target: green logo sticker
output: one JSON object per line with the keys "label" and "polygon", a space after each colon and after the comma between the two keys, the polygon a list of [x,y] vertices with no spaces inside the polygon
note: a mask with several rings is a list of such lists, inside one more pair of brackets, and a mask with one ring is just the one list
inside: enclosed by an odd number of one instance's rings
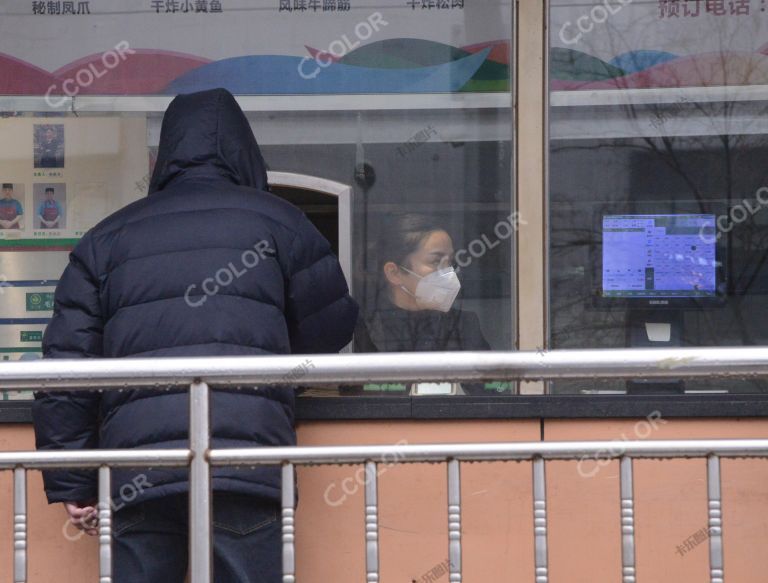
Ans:
{"label": "green logo sticker", "polygon": [[26,311],[49,311],[53,309],[54,301],[54,292],[41,292],[39,293],[26,293]]}
{"label": "green logo sticker", "polygon": [[42,342],[42,331],[20,331],[20,342]]}

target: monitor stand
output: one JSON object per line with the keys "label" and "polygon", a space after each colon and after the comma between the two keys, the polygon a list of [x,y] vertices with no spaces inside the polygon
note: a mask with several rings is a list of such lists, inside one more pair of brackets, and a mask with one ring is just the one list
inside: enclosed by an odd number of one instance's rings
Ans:
{"label": "monitor stand", "polygon": [[[627,316],[627,346],[631,348],[666,347],[676,347],[681,346],[681,342],[683,323],[683,314],[682,310],[667,309],[663,310],[629,310]],[[645,379],[638,379],[626,381],[627,394],[682,394],[684,390],[684,381]]]}

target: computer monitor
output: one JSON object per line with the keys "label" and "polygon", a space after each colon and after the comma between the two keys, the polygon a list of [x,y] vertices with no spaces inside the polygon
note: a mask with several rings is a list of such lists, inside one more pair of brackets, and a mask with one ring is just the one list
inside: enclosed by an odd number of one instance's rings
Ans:
{"label": "computer monitor", "polygon": [[598,274],[599,286],[596,299],[599,306],[619,306],[627,308],[676,308],[701,306],[722,303],[724,287],[723,252],[717,236],[716,214],[675,213],[671,214],[602,214],[600,228],[602,247]]}

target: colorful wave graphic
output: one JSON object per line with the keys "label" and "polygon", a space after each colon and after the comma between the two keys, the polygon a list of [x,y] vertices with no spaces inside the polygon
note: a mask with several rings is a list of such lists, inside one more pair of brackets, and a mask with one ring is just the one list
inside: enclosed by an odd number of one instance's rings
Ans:
{"label": "colorful wave graphic", "polygon": [[493,91],[509,91],[509,43],[505,41],[491,41],[459,48],[433,41],[408,38],[394,38],[375,42],[355,49],[340,57],[312,47],[306,47],[311,56],[323,63],[333,62],[375,69],[404,69],[442,65],[460,61],[480,52],[486,52],[487,56],[478,69],[460,90],[468,92]]}
{"label": "colorful wave graphic", "polygon": [[0,53],[0,94],[11,95],[44,95],[50,87],[58,82],[57,78],[49,72],[27,63],[9,55]]}
{"label": "colorful wave graphic", "polygon": [[[198,67],[208,64],[210,60],[187,54],[167,51],[145,50],[134,50],[132,54],[125,55],[125,59],[112,69],[107,69],[102,60],[102,53],[90,55],[67,65],[53,72],[54,77],[64,80],[76,77],[79,71],[85,69],[96,72],[93,83],[80,87],[80,93],[96,95],[130,94],[150,94],[161,93],[168,84],[169,79],[174,79]],[[57,89],[62,86],[58,83]]]}
{"label": "colorful wave graphic", "polygon": [[759,85],[768,84],[768,43],[755,53],[734,51],[706,53],[690,56],[678,56],[664,51],[634,51],[622,54],[607,62],[582,52],[569,49],[555,48],[551,50],[551,89],[563,91],[578,90],[602,90]]}
{"label": "colorful wave graphic", "polygon": [[[145,95],[190,92],[213,87],[224,87],[237,94],[253,95],[364,93],[405,93],[483,91],[507,91],[509,86],[508,42],[491,41],[461,48],[426,40],[405,38],[381,41],[358,47],[339,58],[308,47],[312,58],[281,55],[249,55],[213,61],[193,55],[161,50],[135,49],[116,66],[109,66],[101,53],[88,55],[50,73],[9,55],[0,55],[0,95],[60,95],[72,93],[94,95]],[[328,65],[320,67],[315,58]]]}
{"label": "colorful wave graphic", "polygon": [[676,59],[677,55],[664,51],[643,50],[631,51],[615,57],[608,63],[627,73],[638,72],[663,63]]}
{"label": "colorful wave graphic", "polygon": [[[214,61],[193,55],[155,49],[137,49],[120,65],[105,71],[102,54],[89,55],[50,72],[7,54],[0,54],[0,95],[62,95],[64,81],[80,78],[89,82],[76,84],[78,94],[103,95],[146,95],[193,91],[211,87],[225,87],[238,94],[276,95],[293,94],[460,92],[508,91],[510,84],[509,43],[503,39],[458,47],[425,39],[395,38],[359,46],[339,57],[308,46],[308,57],[277,55],[251,55]],[[595,90],[754,85],[768,85],[768,47],[767,43],[754,52],[729,51],[683,56],[664,51],[642,50],[625,52],[606,61],[584,52],[563,48],[552,48],[550,54],[550,85],[553,90]],[[319,68],[316,59],[325,66]]]}
{"label": "colorful wave graphic", "polygon": [[365,67],[336,62],[321,68],[314,59],[275,55],[248,56],[220,60],[190,71],[168,85],[165,92],[172,94],[208,89],[222,86],[222,80],[226,80],[225,87],[236,94],[264,95],[269,94],[311,94],[412,93],[457,92],[466,84],[487,58],[490,48],[480,53],[438,65],[411,67]]}

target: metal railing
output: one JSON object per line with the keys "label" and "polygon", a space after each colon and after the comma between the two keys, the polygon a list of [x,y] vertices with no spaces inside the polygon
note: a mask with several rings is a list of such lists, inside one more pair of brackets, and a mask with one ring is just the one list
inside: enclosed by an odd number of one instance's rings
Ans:
{"label": "metal railing", "polygon": [[[98,468],[99,486],[98,519],[100,583],[111,583],[111,467],[190,467],[189,519],[190,571],[191,583],[212,582],[211,537],[211,467],[231,465],[280,465],[282,469],[282,507],[283,583],[296,581],[294,467],[298,465],[364,464],[365,471],[366,582],[379,582],[377,459],[394,459],[396,463],[443,462],[447,464],[449,582],[462,582],[461,463],[465,461],[532,461],[535,583],[548,582],[546,478],[545,460],[572,460],[590,456],[620,460],[620,492],[623,583],[636,582],[633,475],[633,458],[707,458],[710,582],[723,583],[722,517],[720,487],[720,457],[768,457],[768,439],[715,440],[623,441],[619,452],[610,441],[367,446],[241,448],[210,450],[210,387],[296,384],[295,370],[302,370],[300,384],[417,381],[527,380],[582,378],[667,378],[768,376],[768,347],[716,349],[586,350],[582,351],[339,355],[189,358],[52,360],[0,363],[0,389],[24,388],[37,390],[190,387],[190,449],[0,452],[0,470],[14,470],[14,583],[27,582],[27,507],[26,472],[30,469],[73,468]],[[314,366],[309,369],[299,366],[309,358]]]}

